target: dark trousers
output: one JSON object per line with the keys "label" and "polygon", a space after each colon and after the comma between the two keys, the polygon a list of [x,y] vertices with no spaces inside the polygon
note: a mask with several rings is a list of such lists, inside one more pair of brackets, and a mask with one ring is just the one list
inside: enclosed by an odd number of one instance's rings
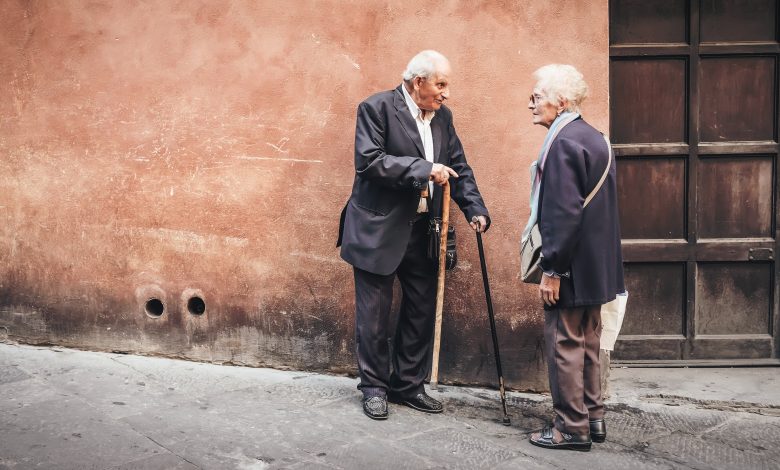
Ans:
{"label": "dark trousers", "polygon": [[[429,358],[434,327],[437,274],[435,263],[427,258],[428,228],[428,217],[422,217],[413,225],[412,234],[403,259],[395,273],[388,275],[378,275],[354,267],[356,306],[356,349],[360,381],[359,387],[366,396],[383,395],[389,392],[402,397],[411,397],[424,390],[424,382],[429,372]],[[391,359],[389,344],[389,324],[393,293],[393,283],[396,276],[399,280],[402,294],[399,316],[395,332]],[[390,366],[392,361],[393,371],[391,375]]]}
{"label": "dark trousers", "polygon": [[601,384],[599,354],[601,329],[601,305],[567,309],[556,309],[545,312],[545,324],[544,331],[549,380],[555,414],[554,425],[559,431],[574,434],[589,434],[589,419],[603,419],[604,410],[601,392]]}

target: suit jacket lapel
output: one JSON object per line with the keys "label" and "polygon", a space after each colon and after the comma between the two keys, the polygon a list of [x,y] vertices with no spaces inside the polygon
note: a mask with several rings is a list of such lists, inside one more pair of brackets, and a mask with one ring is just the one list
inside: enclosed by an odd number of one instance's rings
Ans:
{"label": "suit jacket lapel", "polygon": [[441,118],[436,119],[438,115],[432,119],[431,124],[431,132],[433,140],[434,152],[434,162],[439,163],[440,161],[441,147],[443,146],[442,137]]}
{"label": "suit jacket lapel", "polygon": [[394,96],[394,105],[397,109],[396,116],[401,123],[403,128],[412,142],[414,143],[420,156],[424,159],[424,151],[422,141],[416,124],[406,103],[402,92],[400,88],[401,84],[395,91]]}

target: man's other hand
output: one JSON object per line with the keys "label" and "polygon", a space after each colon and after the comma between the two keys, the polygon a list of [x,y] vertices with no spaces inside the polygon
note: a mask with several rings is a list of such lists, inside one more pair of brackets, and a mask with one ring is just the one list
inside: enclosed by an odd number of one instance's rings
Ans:
{"label": "man's other hand", "polygon": [[450,168],[442,164],[434,163],[432,167],[430,175],[430,179],[437,185],[443,185],[447,182],[450,177],[457,178],[458,174]]}
{"label": "man's other hand", "polygon": [[487,226],[487,220],[485,216],[479,215],[481,216],[473,216],[470,225],[475,231],[485,233]]}

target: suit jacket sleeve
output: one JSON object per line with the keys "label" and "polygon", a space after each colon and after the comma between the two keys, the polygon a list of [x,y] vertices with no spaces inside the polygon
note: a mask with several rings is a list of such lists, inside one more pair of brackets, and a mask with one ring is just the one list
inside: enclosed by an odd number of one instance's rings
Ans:
{"label": "suit jacket sleeve", "polygon": [[447,150],[450,157],[449,166],[459,175],[457,179],[450,179],[451,187],[451,197],[456,202],[470,223],[472,217],[481,215],[486,217],[488,228],[490,225],[490,218],[488,212],[478,188],[474,174],[472,169],[466,160],[462,144],[456,132],[451,118],[448,125],[449,140]]}
{"label": "suit jacket sleeve", "polygon": [[560,138],[555,140],[550,149],[543,173],[542,192],[540,199],[540,218],[539,227],[542,239],[542,256],[541,267],[546,272],[565,273],[569,271],[580,235],[582,221],[585,186],[587,182],[584,153],[582,146],[571,140]]}
{"label": "suit jacket sleeve", "polygon": [[366,102],[359,104],[357,114],[355,140],[355,163],[356,173],[361,177],[378,184],[396,189],[410,188],[421,189],[429,179],[432,163],[420,158],[411,156],[397,156],[386,153],[387,122],[374,106]]}

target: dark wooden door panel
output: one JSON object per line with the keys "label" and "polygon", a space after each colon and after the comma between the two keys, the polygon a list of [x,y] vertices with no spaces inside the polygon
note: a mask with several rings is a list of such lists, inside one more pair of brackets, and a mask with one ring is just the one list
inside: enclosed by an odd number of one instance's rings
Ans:
{"label": "dark wooden door panel", "polygon": [[685,334],[685,315],[686,295],[685,286],[686,280],[685,263],[626,263],[625,268],[626,288],[629,293],[630,301],[627,305],[627,312],[621,332],[625,335],[676,335],[682,338]]}
{"label": "dark wooden door panel", "polygon": [[691,343],[687,356],[691,359],[763,359],[773,357],[773,343],[772,338],[767,335],[763,335],[763,337],[726,337],[722,336],[712,337],[701,337],[694,339]]}
{"label": "dark wooden door panel", "polygon": [[707,57],[701,59],[700,74],[700,97],[701,141],[710,142],[733,141],[775,141],[776,116],[775,107],[777,90],[775,72],[777,60],[773,57]]}
{"label": "dark wooden door panel", "polygon": [[687,211],[686,186],[686,159],[665,157],[621,157],[618,162],[617,167],[619,186],[618,186],[621,233],[623,239],[682,239],[686,237],[685,215]]}
{"label": "dark wooden door panel", "polygon": [[612,142],[616,144],[619,201],[627,288],[630,294],[626,318],[612,358],[637,362],[644,360],[723,361],[778,360],[780,353],[778,307],[779,273],[775,258],[778,248],[778,146],[780,98],[778,71],[779,48],[778,0],[610,0],[610,118]]}
{"label": "dark wooden door panel", "polygon": [[774,159],[770,156],[734,156],[700,158],[698,168],[698,208],[697,213],[699,232],[699,238],[727,238],[772,237],[774,178]]}
{"label": "dark wooden door panel", "polygon": [[701,26],[701,42],[740,42],[763,41],[776,41],[777,0],[701,0],[700,22]]}
{"label": "dark wooden door panel", "polygon": [[693,248],[689,247],[689,258],[701,262],[709,262],[728,261],[732,262],[747,261],[755,262],[764,261],[770,261],[774,260],[776,241],[773,239],[700,239]]}
{"label": "dark wooden door panel", "polygon": [[687,9],[685,1],[677,0],[626,0],[628,1],[610,2],[610,44],[668,43],[687,43],[687,23],[686,19]]}
{"label": "dark wooden door panel", "polygon": [[773,280],[773,263],[763,262],[753,263],[701,263],[698,267],[696,294],[697,301],[695,335],[753,335],[757,334],[770,335],[770,319],[773,302],[772,288]]}
{"label": "dark wooden door panel", "polygon": [[675,142],[686,142],[686,77],[687,65],[685,59],[662,59],[658,60],[626,59],[612,61],[610,69],[610,108],[612,141],[616,143]]}
{"label": "dark wooden door panel", "polygon": [[620,340],[616,344],[612,357],[619,361],[671,361],[678,360],[684,355],[685,345],[685,337],[676,338],[670,337],[656,337],[621,335]]}

